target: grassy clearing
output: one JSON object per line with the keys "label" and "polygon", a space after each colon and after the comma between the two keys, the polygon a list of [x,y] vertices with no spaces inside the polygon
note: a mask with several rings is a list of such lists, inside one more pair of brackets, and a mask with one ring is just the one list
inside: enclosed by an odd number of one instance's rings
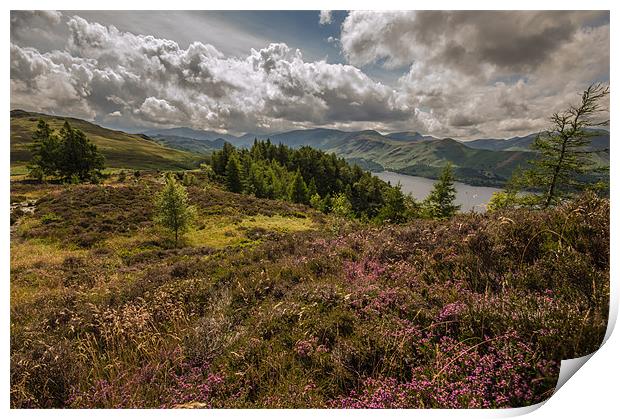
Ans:
{"label": "grassy clearing", "polygon": [[11,165],[10,169],[10,173],[11,179],[18,179],[22,178],[26,175],[28,174],[28,169],[26,165],[24,164],[14,164],[16,165]]}
{"label": "grassy clearing", "polygon": [[279,215],[268,216],[264,215],[255,216],[233,217],[206,217],[200,220],[198,229],[191,230],[186,236],[187,243],[192,246],[207,246],[215,248],[220,248],[228,246],[254,243],[262,237],[271,232],[286,233],[310,230],[315,225],[310,218],[286,217]]}
{"label": "grassy clearing", "polygon": [[[59,244],[45,240],[34,240],[12,243],[10,256],[11,262],[11,270],[25,269],[34,266],[51,266],[60,264],[68,257],[80,257],[85,256],[88,252],[84,249],[76,249],[62,248]],[[25,231],[28,229],[28,225],[32,225],[36,223],[29,220],[20,225],[20,230]]]}

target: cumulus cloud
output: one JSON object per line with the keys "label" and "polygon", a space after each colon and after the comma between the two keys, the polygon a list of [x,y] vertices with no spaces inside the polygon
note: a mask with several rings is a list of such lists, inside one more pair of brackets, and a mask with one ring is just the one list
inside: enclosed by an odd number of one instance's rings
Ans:
{"label": "cumulus cloud", "polygon": [[94,117],[94,112],[85,98],[87,88],[84,83],[84,78],[88,78],[88,70],[79,63],[68,60],[53,60],[62,56],[62,54],[42,54],[31,48],[21,48],[11,43],[11,103],[19,103],[24,108],[41,110],[53,113],[66,112],[78,116],[90,118]]}
{"label": "cumulus cloud", "polygon": [[578,100],[577,94],[593,81],[609,79],[609,24],[605,23],[608,12],[536,12],[420,11],[394,11],[385,13],[365,12],[351,12],[343,23],[340,43],[343,52],[351,64],[359,66],[378,64],[388,68],[408,67],[408,71],[399,79],[396,98],[399,107],[416,109],[417,114],[435,134],[468,138],[479,135],[496,136],[509,136],[545,128],[548,114]]}
{"label": "cumulus cloud", "polygon": [[[36,29],[58,36],[64,34],[62,47],[41,49],[16,36],[11,39],[11,106],[112,122],[118,127],[183,126],[237,133],[326,126],[344,129],[416,130],[435,135],[465,138],[511,136],[545,128],[548,114],[578,100],[576,94],[592,81],[609,79],[609,22],[597,12],[353,12],[344,20],[338,42],[348,63],[308,62],[300,50],[281,42],[250,50],[245,56],[227,56],[211,44],[195,42],[182,46],[174,40],[127,32],[78,17],[24,12],[11,14],[11,33],[26,33],[21,25],[36,23]],[[382,66],[396,76],[387,84],[376,81],[363,70],[367,66]]]}
{"label": "cumulus cloud", "polygon": [[319,24],[322,25],[327,25],[332,23],[332,12],[329,10],[321,10],[319,16]]}
{"label": "cumulus cloud", "polygon": [[20,26],[21,21],[28,21],[33,18],[39,18],[49,24],[59,24],[61,20],[62,13],[58,11],[48,10],[39,10],[35,11],[16,11],[11,14],[11,23],[16,27]]}
{"label": "cumulus cloud", "polygon": [[[227,57],[211,45],[195,42],[184,48],[171,40],[123,32],[112,26],[105,26],[73,15],[67,23],[71,33],[65,50],[46,53],[12,44],[11,56],[12,105],[59,113],[60,102],[83,107],[82,114],[112,116],[128,124],[187,125],[194,127],[242,132],[258,129],[272,130],[328,124],[338,120],[372,122],[378,118],[388,120],[403,120],[408,116],[396,108],[391,89],[374,81],[355,66],[339,64],[329,64],[324,61],[307,62],[300,51],[281,43],[273,43],[260,50],[252,49],[246,58]],[[37,98],[47,97],[37,105]],[[53,85],[59,91],[51,91]]]}
{"label": "cumulus cloud", "polygon": [[141,115],[147,120],[160,123],[173,123],[186,116],[178,108],[164,99],[160,99],[153,97],[147,97],[140,107],[134,112]]}

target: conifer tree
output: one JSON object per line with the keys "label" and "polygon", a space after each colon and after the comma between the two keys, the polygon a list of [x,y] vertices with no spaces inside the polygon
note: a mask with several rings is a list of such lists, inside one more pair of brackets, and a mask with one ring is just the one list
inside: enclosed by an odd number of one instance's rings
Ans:
{"label": "conifer tree", "polygon": [[46,176],[56,176],[58,172],[58,168],[60,161],[60,141],[53,129],[49,126],[47,122],[42,119],[38,121],[37,129],[32,133],[33,145],[30,147],[33,155],[28,167],[31,176],[41,181]]}
{"label": "conifer tree", "polygon": [[401,190],[401,185],[399,182],[395,187],[387,188],[385,195],[385,202],[379,211],[377,217],[377,221],[398,223],[406,221],[408,211],[404,195]]}
{"label": "conifer tree", "polygon": [[316,184],[314,177],[313,177],[308,185],[308,196],[311,197],[318,193],[318,192]]}
{"label": "conifer tree", "polygon": [[184,186],[177,181],[175,176],[169,173],[166,177],[166,182],[162,191],[157,195],[155,203],[156,209],[156,222],[174,233],[174,239],[175,247],[178,246],[179,235],[182,234],[188,230],[195,216],[195,208],[188,203],[188,195]]}
{"label": "conifer tree", "polygon": [[228,159],[226,167],[226,185],[228,190],[232,192],[239,193],[242,191],[241,167],[238,158],[236,154],[232,154]]}
{"label": "conifer tree", "polygon": [[308,204],[308,189],[306,184],[298,168],[293,178],[291,183],[289,186],[289,200],[293,202],[297,203]]}
{"label": "conifer tree", "polygon": [[455,205],[454,203],[456,196],[456,190],[454,186],[454,177],[452,167],[450,163],[448,163],[443,170],[439,179],[434,185],[433,189],[427,198],[423,201],[423,206],[428,216],[432,218],[443,219],[452,217],[460,209],[460,205]]}
{"label": "conifer tree", "polygon": [[552,128],[537,137],[530,148],[537,152],[538,157],[530,162],[531,167],[524,171],[514,181],[517,187],[538,193],[527,195],[519,200],[523,204],[542,208],[546,208],[559,202],[565,197],[575,191],[583,188],[587,185],[579,178],[586,173],[592,174],[603,171],[594,165],[591,159],[592,153],[597,150],[587,149],[591,141],[591,137],[597,134],[591,127],[608,126],[609,120],[594,120],[595,116],[604,110],[600,103],[609,93],[609,87],[599,83],[591,85],[583,92],[580,105],[576,106],[571,105],[564,111],[560,113],[554,113],[550,119],[552,124]]}
{"label": "conifer tree", "polygon": [[80,180],[86,180],[93,172],[104,168],[104,158],[102,154],[98,152],[96,145],[91,142],[81,130],[72,128],[68,121],[65,121],[63,128],[60,131],[60,137],[61,141],[60,148],[60,160],[59,169],[60,175],[68,179],[76,176]]}
{"label": "conifer tree", "polygon": [[80,181],[85,180],[104,167],[104,156],[98,152],[96,145],[91,142],[81,130],[72,128],[67,120],[58,135],[42,118],[38,123],[37,128],[33,134],[34,143],[31,148],[33,156],[29,166],[30,173],[35,177],[41,179],[45,176],[61,176],[65,179],[76,179]]}

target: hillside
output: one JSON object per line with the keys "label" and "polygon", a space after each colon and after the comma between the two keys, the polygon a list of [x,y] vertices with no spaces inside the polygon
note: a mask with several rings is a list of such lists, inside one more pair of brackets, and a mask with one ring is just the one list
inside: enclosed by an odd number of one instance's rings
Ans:
{"label": "hillside", "polygon": [[238,138],[232,135],[213,131],[197,130],[185,127],[174,127],[176,128],[158,129],[152,129],[144,131],[144,134],[151,136],[162,136],[166,137],[171,136],[179,138],[186,138],[198,140],[213,141],[219,139],[223,139],[232,143]]}
{"label": "hillside", "polygon": [[198,140],[193,138],[171,135],[153,134],[150,138],[166,147],[185,151],[198,154],[209,154],[216,150],[220,149],[224,146],[225,140],[220,138],[212,140]]}
{"label": "hillside", "polygon": [[431,136],[422,134],[418,132],[412,132],[408,131],[406,132],[399,132],[386,134],[385,136],[391,139],[408,142],[427,141],[435,140],[438,138]]}
{"label": "hillside", "polygon": [[[506,139],[483,139],[468,141],[459,141],[448,138],[441,139],[431,136],[409,131],[383,134],[373,130],[347,132],[342,130],[319,128],[298,130],[269,134],[246,134],[240,137],[209,131],[202,131],[184,128],[146,130],[149,135],[160,139],[166,146],[195,152],[206,153],[213,149],[221,148],[225,140],[238,147],[249,147],[255,139],[263,140],[270,139],[273,144],[281,143],[294,148],[308,146],[335,154],[366,170],[377,171],[388,170],[405,174],[433,178],[437,178],[442,168],[449,162],[454,166],[456,178],[463,182],[475,185],[502,186],[517,167],[527,167],[527,162],[535,156],[529,147],[538,134]],[[600,134],[592,138],[591,149],[598,151],[593,155],[596,163],[602,165],[609,165],[609,131],[597,130]]]}
{"label": "hillside", "polygon": [[[413,175],[436,178],[447,162],[451,162],[455,167],[455,174],[458,180],[473,184],[484,185],[502,185],[517,166],[526,164],[527,160],[532,158],[532,154],[526,151],[473,149],[464,143],[449,139],[440,139],[415,132],[401,132],[384,135],[374,130],[369,130],[349,132],[333,129],[316,128],[271,134],[249,134],[239,137],[226,136],[225,140],[238,147],[249,147],[255,138],[262,140],[268,139],[275,144],[279,143],[295,148],[308,146],[335,154],[367,170],[377,171],[388,170]],[[184,128],[175,129],[147,131],[151,135],[159,136],[180,133],[191,136],[196,141],[209,141],[219,134],[206,131],[197,131]],[[186,145],[192,142],[191,138],[177,138],[165,144],[170,146],[185,149]]]}
{"label": "hillside", "polygon": [[[501,150],[516,151],[525,151],[529,150],[531,145],[539,134],[537,133],[533,133],[526,136],[514,137],[507,139],[481,139],[463,142],[464,144],[471,148],[491,150],[497,151]],[[603,130],[589,130],[594,134],[590,139],[591,143],[588,149],[591,150],[605,151],[609,152],[610,144],[610,135],[609,131]]]}
{"label": "hillside", "polygon": [[531,152],[478,150],[470,148],[457,141],[450,139],[401,143],[377,139],[373,137],[362,137],[329,150],[349,158],[358,158],[374,162],[381,165],[385,169],[411,175],[436,178],[444,166],[449,162],[453,163],[457,179],[471,184],[486,185],[501,185],[508,179],[515,168],[521,165],[525,166],[528,160],[534,156]]}
{"label": "hillside", "polygon": [[113,176],[101,185],[60,185],[11,182],[11,203],[27,201],[30,209],[12,216],[11,259],[11,408],[168,408],[172,407],[215,408],[498,408],[527,406],[545,400],[554,393],[561,359],[583,356],[597,350],[606,331],[609,296],[609,201],[590,195],[546,211],[519,210],[493,214],[461,214],[448,221],[414,220],[404,225],[371,225],[326,216],[305,206],[231,193],[199,177],[199,184],[188,188],[191,203],[196,206],[200,221],[187,233],[180,248],[172,248],[166,235],[153,222],[152,196],[161,188],[161,178],[146,172],[138,178]]}
{"label": "hillside", "polygon": [[105,128],[81,119],[48,115],[17,110],[11,111],[10,131],[11,135],[10,139],[11,167],[24,166],[30,159],[31,154],[28,147],[32,142],[31,136],[39,119],[45,119],[52,128],[60,129],[66,120],[75,128],[82,130],[87,136],[98,148],[106,158],[106,167],[115,168],[176,170],[195,167],[200,159],[198,155],[164,146],[146,136],[126,133]]}

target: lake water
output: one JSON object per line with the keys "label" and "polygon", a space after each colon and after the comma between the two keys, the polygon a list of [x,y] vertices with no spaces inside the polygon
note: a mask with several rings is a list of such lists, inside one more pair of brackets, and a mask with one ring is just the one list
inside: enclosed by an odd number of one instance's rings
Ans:
{"label": "lake water", "polygon": [[[458,182],[453,182],[457,191],[456,204],[460,204],[462,213],[472,210],[476,212],[485,212],[486,206],[494,192],[501,191],[501,189],[490,187],[474,186]],[[373,173],[377,177],[394,185],[400,182],[402,186],[402,191],[407,194],[411,194],[417,201],[421,201],[428,196],[432,189],[436,180],[421,177],[406,175],[388,171]]]}

